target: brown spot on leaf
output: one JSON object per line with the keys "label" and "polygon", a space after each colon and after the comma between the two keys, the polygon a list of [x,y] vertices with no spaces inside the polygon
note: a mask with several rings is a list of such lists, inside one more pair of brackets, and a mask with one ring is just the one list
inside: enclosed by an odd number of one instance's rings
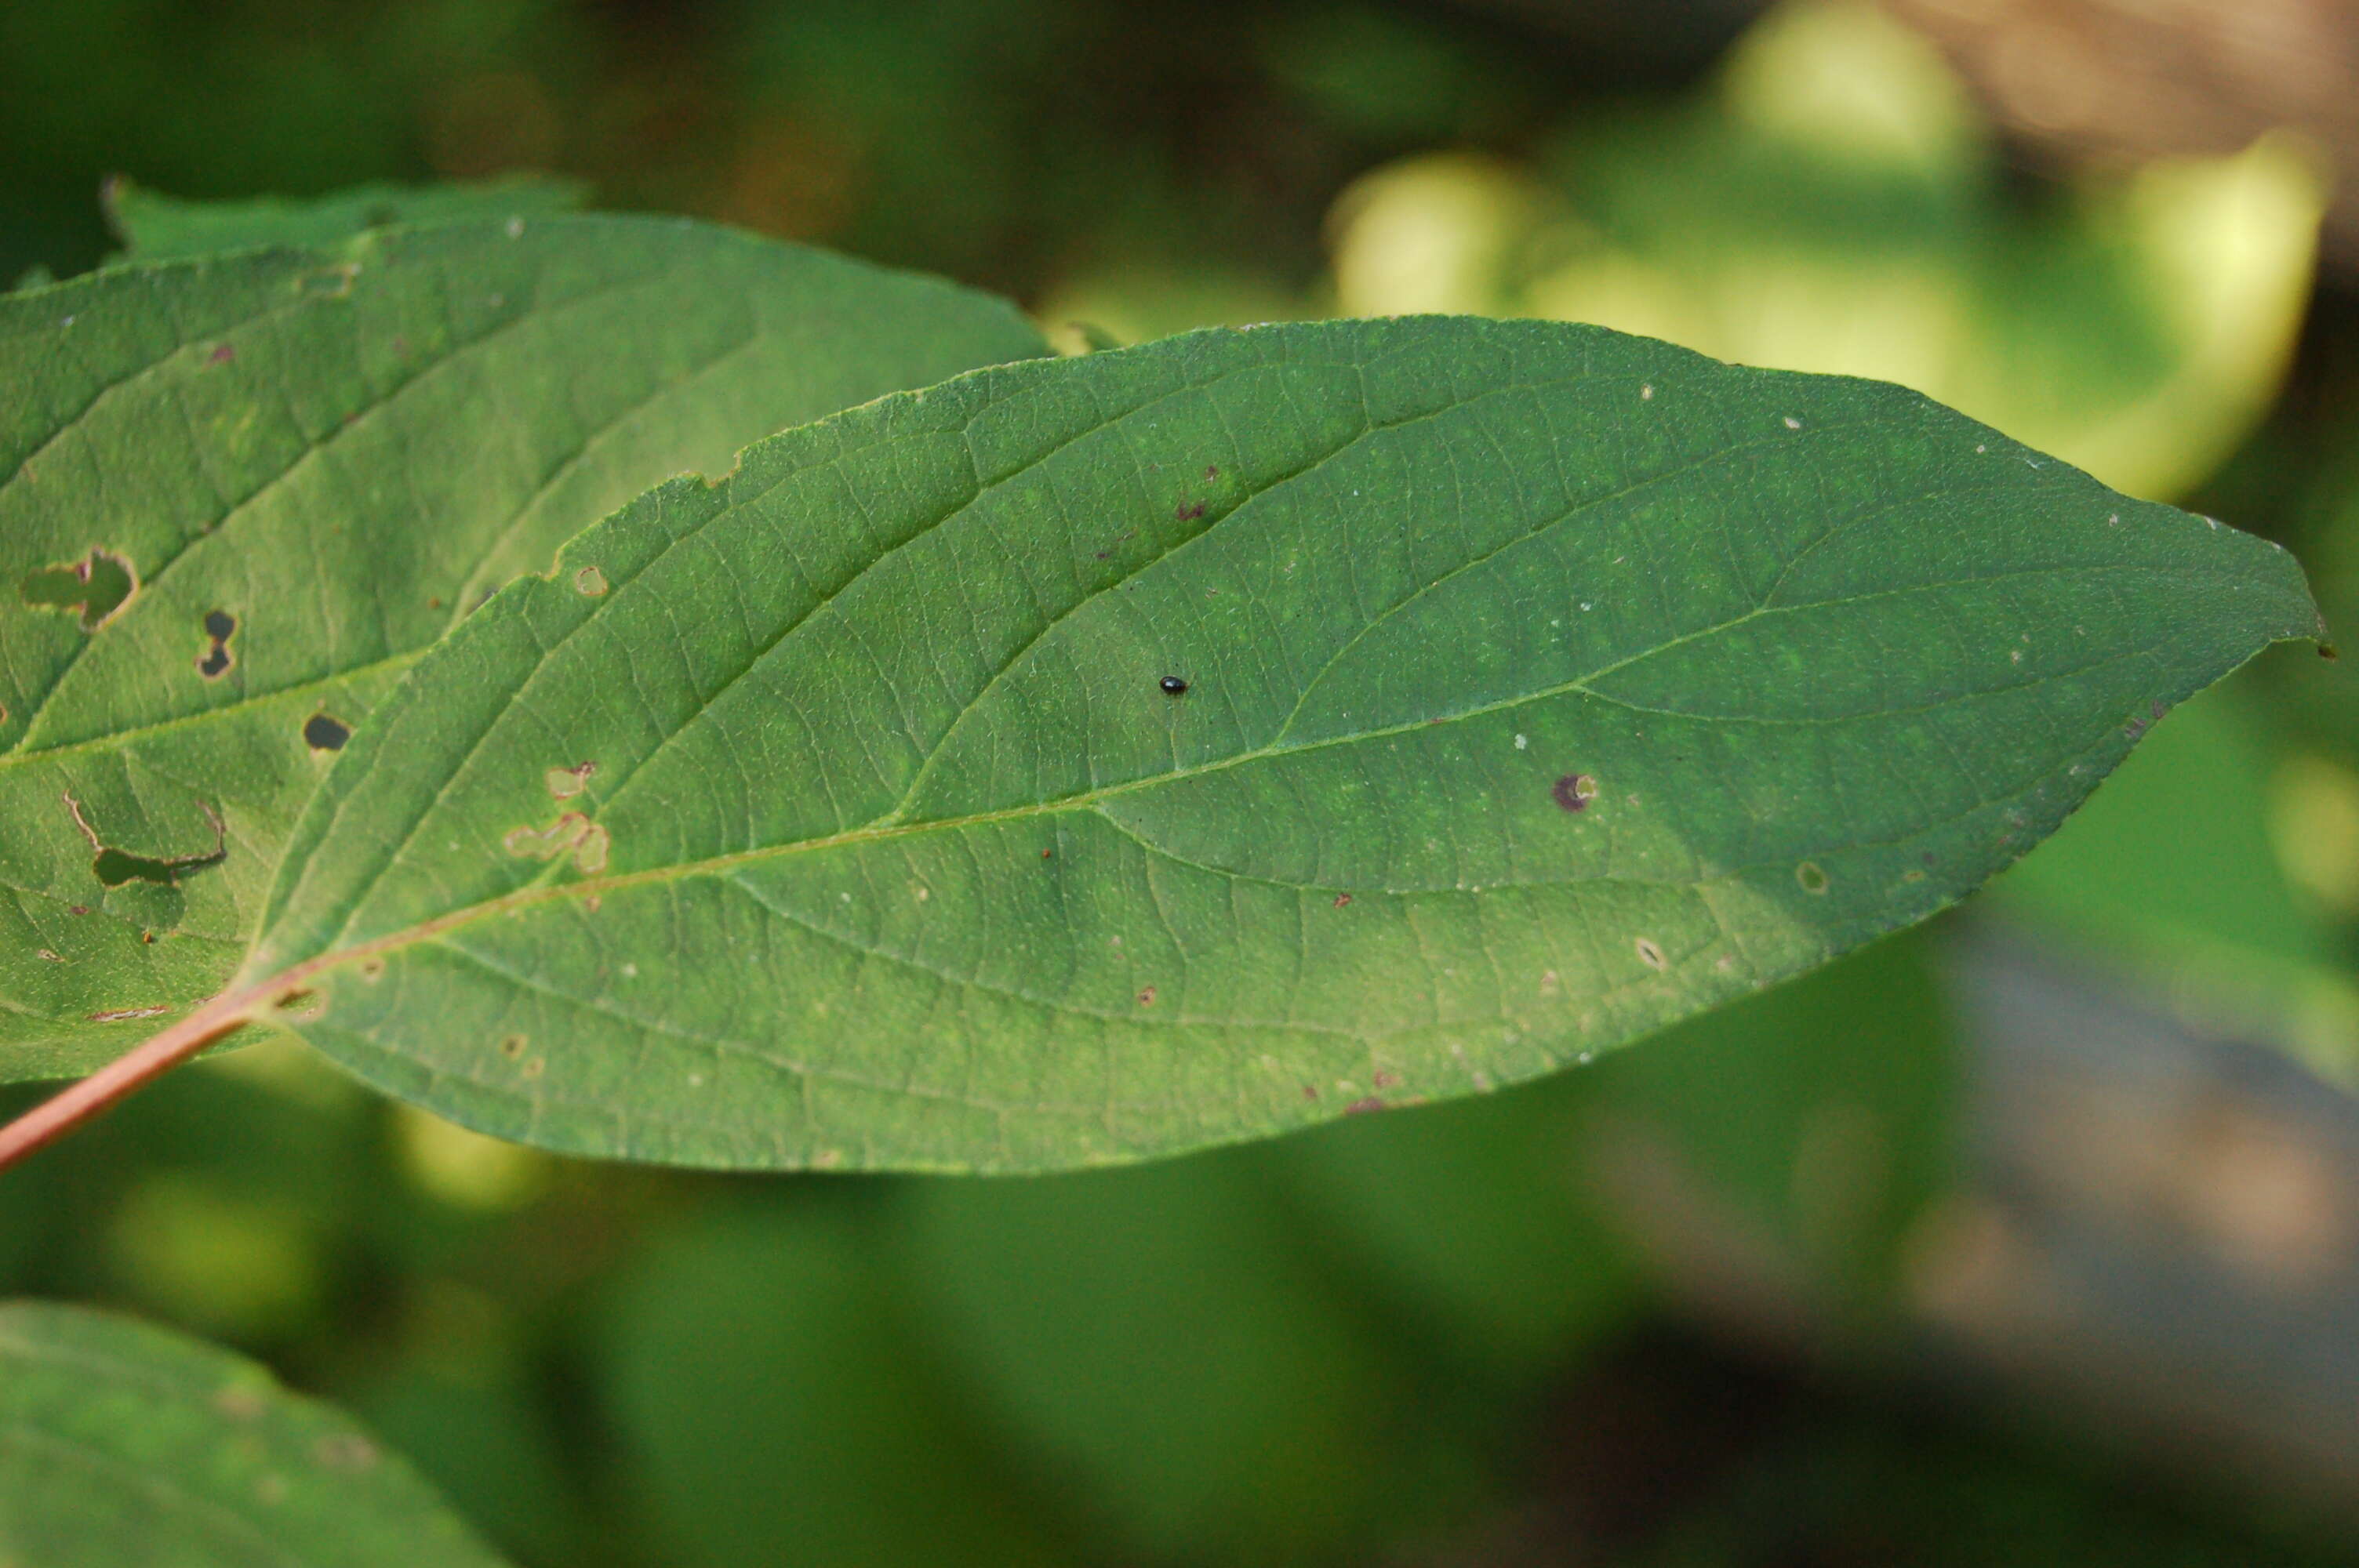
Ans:
{"label": "brown spot on leaf", "polygon": [[1386,1104],[1382,1098],[1375,1096],[1368,1096],[1350,1103],[1344,1108],[1344,1114],[1350,1115],[1379,1112],[1387,1108]]}
{"label": "brown spot on leaf", "polygon": [[215,347],[207,357],[208,364],[219,364],[227,362],[233,359],[234,351],[233,345],[224,342]]}
{"label": "brown spot on leaf", "polygon": [[1340,909],[1348,905],[1353,902],[1353,895],[1347,892],[1338,892],[1333,901],[1333,907]]}
{"label": "brown spot on leaf", "polygon": [[1142,1006],[1150,1006],[1154,1003],[1157,994],[1157,989],[1151,985],[1142,989],[1137,997],[1138,1003]]}
{"label": "brown spot on leaf", "polygon": [[1640,936],[1634,941],[1635,950],[1641,962],[1658,972],[1667,969],[1667,958],[1658,944],[1647,937]]}
{"label": "brown spot on leaf", "polygon": [[1206,504],[1201,501],[1192,501],[1182,504],[1175,509],[1175,519],[1179,521],[1192,521],[1201,518],[1206,513]]}
{"label": "brown spot on leaf", "polygon": [[566,811],[546,828],[518,827],[503,837],[503,848],[515,857],[551,860],[571,853],[578,871],[584,875],[598,875],[608,864],[611,843],[608,830],[579,811]]}
{"label": "brown spot on leaf", "polygon": [[1580,813],[1598,793],[1598,787],[1593,780],[1584,774],[1570,773],[1559,778],[1551,787],[1552,797],[1560,808],[1569,813]]}
{"label": "brown spot on leaf", "polygon": [[163,1016],[172,1011],[168,1004],[115,1010],[97,1012],[89,1015],[90,1022],[111,1022]]}
{"label": "brown spot on leaf", "polygon": [[500,1048],[504,1055],[512,1060],[520,1059],[524,1054],[528,1045],[528,1037],[519,1033],[505,1036],[500,1043]]}
{"label": "brown spot on leaf", "polygon": [[332,752],[341,750],[350,738],[352,731],[349,725],[329,714],[318,713],[307,719],[302,730],[303,738],[308,747],[316,752]]}
{"label": "brown spot on leaf", "polygon": [[350,1472],[363,1471],[374,1466],[378,1461],[379,1452],[372,1441],[358,1433],[333,1433],[321,1438],[315,1445],[314,1452],[320,1463],[326,1467]]}
{"label": "brown spot on leaf", "polygon": [[277,998],[275,1004],[277,1010],[299,1022],[309,1022],[323,1016],[328,1009],[325,993],[297,988]]}

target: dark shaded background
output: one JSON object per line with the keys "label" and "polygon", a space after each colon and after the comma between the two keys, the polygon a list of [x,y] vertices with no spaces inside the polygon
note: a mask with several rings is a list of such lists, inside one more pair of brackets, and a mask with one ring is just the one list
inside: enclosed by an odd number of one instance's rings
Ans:
{"label": "dark shaded background", "polygon": [[[1395,1563],[1408,1564],[2332,1563],[2359,1556],[2359,1113],[2342,1087],[2359,1059],[2359,698],[2341,667],[2283,650],[2168,722],[2068,832],[1959,916],[1597,1065],[1506,1095],[1126,1172],[1027,1182],[714,1178],[552,1161],[379,1102],[291,1047],[261,1047],[189,1070],[0,1183],[0,1291],[116,1305],[225,1341],[360,1412],[525,1564]],[[1862,6],[1788,8],[1837,26],[1782,52],[1726,53],[1761,8],[1748,0],[1220,3],[1159,9],[1067,1],[27,0],[0,10],[0,278],[87,268],[111,248],[96,196],[110,174],[195,198],[549,169],[589,180],[602,204],[690,212],[951,276],[1127,338],[1223,319],[1415,307],[1594,314],[1741,357],[1916,351],[1934,393],[2100,470],[2288,542],[2340,609],[2359,535],[2359,336],[2346,211],[2331,195],[2359,88],[2359,16],[2344,5],[1908,0],[1894,56]],[[2150,178],[2158,156],[2257,157],[2208,166],[2217,200]],[[2285,124],[2309,136],[2276,164],[2246,145]]]}

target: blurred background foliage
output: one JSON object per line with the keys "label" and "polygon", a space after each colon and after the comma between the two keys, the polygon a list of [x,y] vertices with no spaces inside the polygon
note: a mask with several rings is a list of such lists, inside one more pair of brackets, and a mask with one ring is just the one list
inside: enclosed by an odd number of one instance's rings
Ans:
{"label": "blurred background foliage", "polygon": [[[114,1304],[235,1345],[362,1415],[522,1563],[656,1568],[796,1563],[2208,1563],[2359,1562],[2359,664],[2280,650],[2164,721],[2090,807],[1962,914],[1631,1051],[1516,1091],[1137,1169],[1027,1182],[718,1178],[562,1162],[386,1105],[284,1044],[201,1063],[0,1182],[0,1292]],[[1223,0],[1161,9],[1060,0],[26,0],[0,10],[0,278],[67,276],[104,259],[114,221],[201,250],[207,199],[354,194],[319,222],[435,211],[417,182],[557,174],[516,199],[689,211],[1002,289],[1072,351],[1226,321],[1445,309],[1595,320],[1745,362],[1901,380],[2130,490],[2209,511],[2294,547],[2338,622],[2359,603],[2359,229],[2335,176],[2359,159],[2359,6],[2238,0]]]}

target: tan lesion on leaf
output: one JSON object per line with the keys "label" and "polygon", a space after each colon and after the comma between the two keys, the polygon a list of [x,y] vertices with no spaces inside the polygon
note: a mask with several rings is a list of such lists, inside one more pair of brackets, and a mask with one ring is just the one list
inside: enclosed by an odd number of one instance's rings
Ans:
{"label": "tan lesion on leaf", "polygon": [[103,1011],[89,1014],[90,1022],[104,1023],[152,1018],[163,1016],[174,1011],[169,1005],[152,1005]]}
{"label": "tan lesion on leaf", "polygon": [[545,775],[545,785],[553,799],[564,801],[581,794],[586,786],[587,779],[595,770],[595,763],[585,761],[571,768],[550,768]]}
{"label": "tan lesion on leaf", "polygon": [[278,998],[275,1005],[278,1012],[291,1022],[310,1022],[324,1017],[328,1010],[328,999],[325,992],[299,987]]}
{"label": "tan lesion on leaf", "polygon": [[577,871],[586,876],[599,875],[609,863],[610,837],[606,829],[579,811],[566,811],[546,827],[518,827],[504,836],[503,846],[510,856],[551,860],[571,854]]}

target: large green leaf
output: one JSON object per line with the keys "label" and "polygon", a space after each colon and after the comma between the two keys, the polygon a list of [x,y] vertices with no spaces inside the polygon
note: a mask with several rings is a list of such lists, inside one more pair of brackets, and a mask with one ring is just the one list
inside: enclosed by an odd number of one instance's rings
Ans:
{"label": "large green leaf", "polygon": [[1036,334],[1004,303],[933,281],[683,221],[563,217],[367,232],[332,250],[257,252],[209,262],[127,265],[0,304],[0,1081],[79,1071],[220,986],[246,947],[287,833],[340,745],[409,660],[516,572],[547,568],[558,543],[666,475],[723,464],[746,441],[890,391],[1041,350]]}
{"label": "large green leaf", "polygon": [[358,186],[312,199],[258,198],[238,200],[201,200],[172,197],[120,178],[109,181],[104,192],[107,218],[133,259],[147,261],[189,257],[270,244],[305,246],[331,243],[368,229],[487,219],[539,218],[582,207],[589,192],[581,182],[538,176],[518,176],[481,182],[412,186],[381,183]]}
{"label": "large green leaf", "polygon": [[757,445],[723,482],[671,481],[568,545],[551,576],[522,579],[424,659],[345,754],[304,821],[255,954],[206,1023],[270,1007],[362,1076],[479,1129],[578,1152],[718,1165],[1038,1170],[1163,1152],[1532,1076],[1749,992],[1945,906],[2053,829],[2164,708],[2316,620],[2297,566],[2265,541],[2104,487],[1898,387],[1721,365],[1662,343],[1566,324],[1417,319],[1201,333],[1134,350],[999,368],[866,406]]}
{"label": "large green leaf", "polygon": [[115,1568],[133,1563],[161,1568],[248,1568],[259,1564],[495,1566],[498,1561],[406,1465],[337,1411],[282,1390],[266,1369],[226,1352],[127,1320],[49,1303],[0,1304],[0,1562],[48,1568]]}

